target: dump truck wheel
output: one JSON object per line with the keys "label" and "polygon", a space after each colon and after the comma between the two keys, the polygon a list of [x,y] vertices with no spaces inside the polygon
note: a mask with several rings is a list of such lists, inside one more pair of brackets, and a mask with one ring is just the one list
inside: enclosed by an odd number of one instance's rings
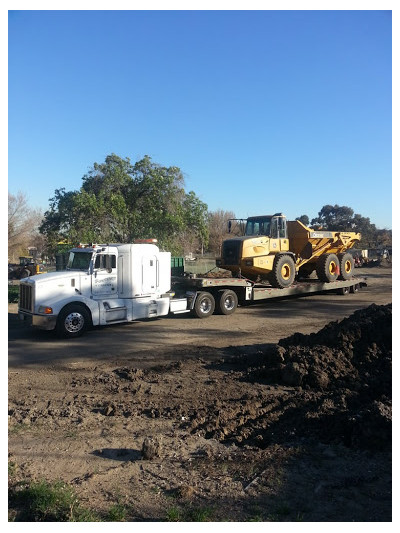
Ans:
{"label": "dump truck wheel", "polygon": [[294,261],[290,255],[282,255],[275,260],[270,280],[273,287],[282,288],[288,287],[293,284],[295,276],[295,266]]}
{"label": "dump truck wheel", "polygon": [[61,337],[71,338],[80,336],[88,329],[91,324],[91,318],[89,313],[84,306],[77,304],[76,305],[72,304],[63,309],[58,316],[56,327],[57,334]]}
{"label": "dump truck wheel", "polygon": [[207,292],[200,292],[197,296],[193,311],[194,315],[198,318],[206,318],[213,314],[215,307],[215,302],[214,298],[212,294]]}
{"label": "dump truck wheel", "polygon": [[238,303],[238,297],[234,291],[228,289],[220,292],[216,301],[216,309],[219,314],[228,315],[234,313],[237,307]]}
{"label": "dump truck wheel", "polygon": [[349,253],[345,253],[339,255],[340,274],[338,279],[345,280],[347,280],[351,278],[353,274],[354,268],[354,260],[353,256]]}
{"label": "dump truck wheel", "polygon": [[317,275],[319,280],[323,282],[332,282],[337,279],[340,272],[339,260],[336,254],[325,254],[320,257],[319,262],[317,266]]}

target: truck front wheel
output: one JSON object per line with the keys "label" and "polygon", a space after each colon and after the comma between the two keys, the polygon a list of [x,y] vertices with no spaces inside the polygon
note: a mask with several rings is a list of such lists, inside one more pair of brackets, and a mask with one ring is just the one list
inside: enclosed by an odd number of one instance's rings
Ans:
{"label": "truck front wheel", "polygon": [[288,287],[293,284],[295,277],[295,265],[293,260],[290,255],[283,255],[276,258],[274,263],[273,268],[271,275],[271,286],[278,288],[284,288]]}
{"label": "truck front wheel", "polygon": [[200,292],[197,296],[193,310],[194,315],[198,318],[206,318],[212,315],[215,309],[215,302],[214,298],[212,294],[207,292]]}
{"label": "truck front wheel", "polygon": [[238,298],[235,292],[229,289],[221,291],[218,295],[218,298],[216,304],[217,309],[219,314],[228,315],[232,314],[236,310],[238,303]]}
{"label": "truck front wheel", "polygon": [[80,336],[87,330],[91,323],[90,315],[86,308],[77,304],[75,305],[70,305],[64,308],[60,313],[57,320],[56,329],[57,334],[61,337],[71,338]]}

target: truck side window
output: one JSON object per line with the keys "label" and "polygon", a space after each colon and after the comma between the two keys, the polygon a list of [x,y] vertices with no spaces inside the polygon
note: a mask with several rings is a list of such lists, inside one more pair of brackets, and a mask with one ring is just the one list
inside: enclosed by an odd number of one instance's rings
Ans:
{"label": "truck side window", "polygon": [[98,254],[96,257],[94,268],[102,270],[107,268],[107,265],[108,261],[111,266],[111,268],[116,268],[116,256],[113,254]]}
{"label": "truck side window", "polygon": [[286,220],[283,218],[279,218],[278,220],[279,234],[279,238],[287,238],[286,231]]}
{"label": "truck side window", "polygon": [[271,238],[278,238],[278,220],[277,218],[273,218],[271,222],[271,229],[270,234]]}

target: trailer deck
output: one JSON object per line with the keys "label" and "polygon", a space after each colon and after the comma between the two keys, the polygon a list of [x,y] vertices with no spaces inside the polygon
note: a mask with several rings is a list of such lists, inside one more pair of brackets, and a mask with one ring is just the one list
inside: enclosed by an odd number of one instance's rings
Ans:
{"label": "trailer deck", "polygon": [[250,301],[306,295],[313,293],[321,293],[331,291],[354,292],[360,288],[367,285],[366,278],[354,277],[349,280],[342,280],[331,282],[322,282],[316,279],[310,279],[297,282],[287,288],[275,288],[265,284],[253,282],[246,278],[225,278],[191,277],[177,277],[173,279],[173,285],[183,285],[187,288],[194,290],[231,289],[243,289],[245,293],[245,300]]}

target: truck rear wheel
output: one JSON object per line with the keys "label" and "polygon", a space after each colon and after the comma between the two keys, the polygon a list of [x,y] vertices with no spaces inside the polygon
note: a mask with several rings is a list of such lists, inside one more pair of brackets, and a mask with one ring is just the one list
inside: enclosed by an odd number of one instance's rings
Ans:
{"label": "truck rear wheel", "polygon": [[77,337],[83,334],[87,330],[91,323],[90,314],[84,306],[78,304],[74,305],[69,305],[62,310],[58,316],[56,327],[56,331],[59,336],[69,338]]}
{"label": "truck rear wheel", "polygon": [[194,315],[198,318],[206,318],[212,315],[215,309],[215,302],[214,298],[212,294],[207,292],[200,292],[197,296],[194,307],[193,311]]}
{"label": "truck rear wheel", "polygon": [[216,304],[216,308],[219,314],[228,315],[232,314],[236,310],[238,303],[238,298],[235,292],[231,290],[227,289],[219,292]]}
{"label": "truck rear wheel", "polygon": [[321,256],[317,265],[317,275],[319,280],[323,282],[332,282],[336,280],[340,272],[339,260],[336,254],[325,254]]}
{"label": "truck rear wheel", "polygon": [[275,259],[271,276],[270,281],[272,286],[279,288],[284,288],[288,287],[293,284],[295,276],[295,266],[294,261],[290,255],[281,255]]}
{"label": "truck rear wheel", "polygon": [[354,268],[354,260],[353,256],[349,253],[339,254],[338,256],[340,268],[340,274],[338,279],[345,280],[347,280],[351,278],[353,274]]}

